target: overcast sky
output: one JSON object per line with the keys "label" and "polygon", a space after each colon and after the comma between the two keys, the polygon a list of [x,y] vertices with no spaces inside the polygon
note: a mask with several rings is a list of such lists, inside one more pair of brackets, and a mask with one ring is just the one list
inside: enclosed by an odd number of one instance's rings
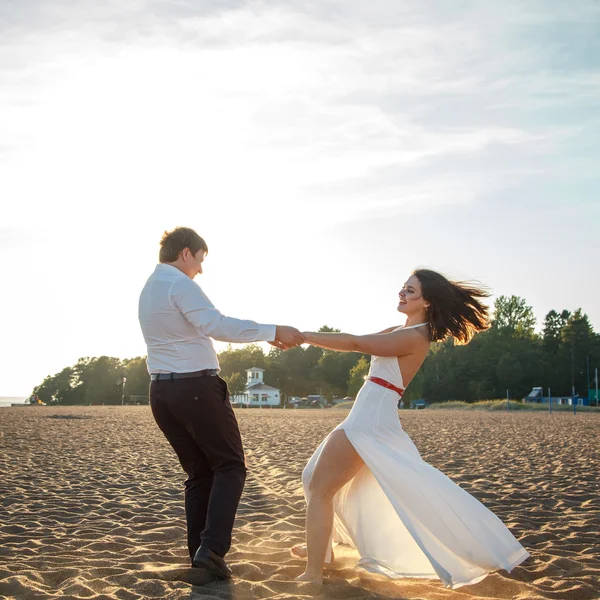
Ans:
{"label": "overcast sky", "polygon": [[206,239],[210,250],[199,283],[224,314],[313,330],[324,324],[365,334],[403,321],[395,311],[398,290],[412,269],[424,265],[460,279],[476,279],[488,285],[495,296],[517,294],[533,306],[539,326],[549,309],[584,309],[599,332],[600,165],[600,4],[594,1],[378,1],[202,1],[123,0],[108,2],[22,0],[0,4],[0,256],[3,278],[0,308],[2,327],[0,396],[26,396],[37,383],[83,356],[131,357],[146,354],[137,319],[137,296],[156,263],[161,232],[180,224],[193,227]]}

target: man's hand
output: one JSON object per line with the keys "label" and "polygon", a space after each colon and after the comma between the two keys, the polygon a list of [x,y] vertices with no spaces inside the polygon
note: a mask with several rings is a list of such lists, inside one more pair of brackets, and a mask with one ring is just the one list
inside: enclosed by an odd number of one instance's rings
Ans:
{"label": "man's hand", "polygon": [[290,347],[284,345],[280,342],[276,340],[272,341],[269,341],[268,343],[273,346],[282,350],[286,350]]}
{"label": "man's hand", "polygon": [[276,335],[275,340],[269,343],[274,346],[283,350],[286,350],[292,347],[298,346],[304,342],[304,337],[300,331],[293,327],[287,326],[278,326],[276,328]]}

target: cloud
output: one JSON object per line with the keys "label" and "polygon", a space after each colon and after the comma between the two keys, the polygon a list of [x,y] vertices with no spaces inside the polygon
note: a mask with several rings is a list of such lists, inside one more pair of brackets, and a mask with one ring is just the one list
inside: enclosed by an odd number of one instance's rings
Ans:
{"label": "cloud", "polygon": [[[52,3],[33,0],[0,12],[4,43],[0,51],[0,79],[6,92],[0,118],[0,131],[9,151],[0,156],[11,192],[19,192],[24,172],[34,164],[51,189],[60,189],[63,205],[73,207],[86,181],[96,181],[94,195],[114,197],[114,191],[101,174],[109,171],[127,197],[150,177],[149,188],[160,189],[177,173],[176,191],[223,188],[238,196],[226,175],[233,167],[238,183],[258,189],[261,206],[272,209],[284,192],[335,209],[346,197],[360,197],[371,209],[396,204],[407,209],[409,204],[396,198],[411,198],[425,210],[434,196],[447,203],[478,202],[501,187],[568,167],[569,176],[590,178],[590,170],[578,168],[598,152],[591,131],[581,124],[584,110],[597,117],[600,73],[585,57],[600,48],[590,25],[599,14],[596,2],[581,2],[575,10],[561,2],[447,3],[440,1],[391,3],[380,0],[369,2],[169,2],[155,1]],[[28,165],[15,166],[20,152],[28,155]],[[204,165],[201,181],[194,175],[194,165]],[[152,189],[145,199],[152,205]]]}

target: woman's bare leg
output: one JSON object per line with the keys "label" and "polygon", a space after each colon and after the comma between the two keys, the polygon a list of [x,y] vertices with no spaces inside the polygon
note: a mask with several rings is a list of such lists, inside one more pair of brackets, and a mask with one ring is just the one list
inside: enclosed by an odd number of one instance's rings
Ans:
{"label": "woman's bare leg", "polygon": [[338,430],[332,434],[324,447],[316,465],[309,484],[306,523],[307,561],[305,573],[297,578],[300,581],[310,581],[321,585],[323,576],[322,572],[333,525],[333,499],[338,490],[355,476],[365,463],[351,444],[343,430]]}

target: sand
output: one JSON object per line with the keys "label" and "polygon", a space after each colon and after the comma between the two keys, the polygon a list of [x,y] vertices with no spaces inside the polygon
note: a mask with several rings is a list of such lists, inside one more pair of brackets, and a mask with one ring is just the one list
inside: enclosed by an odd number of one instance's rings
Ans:
{"label": "sand", "polygon": [[249,474],[236,521],[233,545],[228,557],[235,579],[202,586],[202,571],[188,569],[183,508],[183,474],[170,447],[157,428],[147,407],[30,407],[1,409],[0,597],[13,599],[80,598],[135,600],[139,598],[210,598],[241,600],[259,598],[390,598],[443,600],[472,598],[588,600],[600,597],[600,415],[494,413],[447,411],[402,411],[402,422],[425,458],[496,512],[533,556],[511,573],[495,572],[480,583],[453,591],[443,588],[438,580],[402,579],[394,581],[353,568],[357,557],[348,549],[337,550],[339,559],[328,572],[322,590],[292,580],[303,571],[303,562],[290,556],[288,548],[303,539],[304,500],[299,479],[303,466],[323,436],[346,416],[345,410],[241,410],[237,412],[246,448]]}

